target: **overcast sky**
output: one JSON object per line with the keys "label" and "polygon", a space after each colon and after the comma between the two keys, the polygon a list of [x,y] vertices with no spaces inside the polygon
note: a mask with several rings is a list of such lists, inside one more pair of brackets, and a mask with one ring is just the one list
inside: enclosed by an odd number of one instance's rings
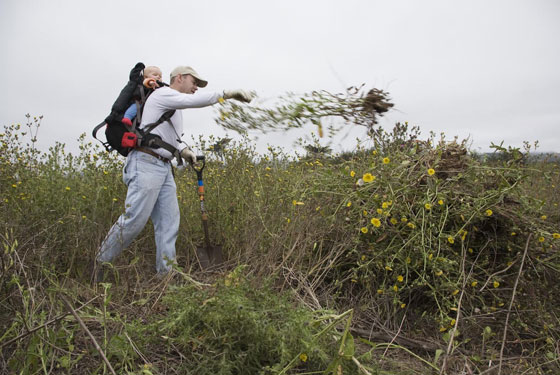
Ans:
{"label": "overcast sky", "polygon": [[[170,72],[176,65],[191,65],[210,83],[205,90],[241,88],[255,90],[264,104],[287,92],[303,93],[321,89],[342,93],[347,86],[364,84],[389,91],[396,108],[379,123],[388,130],[399,120],[420,126],[424,139],[432,131],[462,138],[470,137],[473,150],[487,151],[491,142],[520,147],[523,141],[540,141],[540,151],[560,151],[560,0],[428,0],[356,1],[352,0],[212,1],[115,1],[0,0],[0,34],[2,86],[0,93],[0,125],[25,122],[25,113],[45,116],[38,136],[43,149],[61,140],[71,152],[77,150],[77,138],[105,118],[136,62],[160,66],[167,81]],[[215,108],[184,110],[185,133],[223,136],[227,133],[214,123]],[[304,131],[259,136],[258,150],[265,150],[268,143],[291,149],[294,139],[315,130],[311,127]],[[353,150],[356,137],[365,138],[365,131],[359,129],[332,144],[336,150]]]}

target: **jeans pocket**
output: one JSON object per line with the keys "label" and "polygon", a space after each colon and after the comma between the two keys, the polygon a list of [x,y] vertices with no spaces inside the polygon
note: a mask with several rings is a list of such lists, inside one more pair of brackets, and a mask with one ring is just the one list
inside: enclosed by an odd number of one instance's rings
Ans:
{"label": "jeans pocket", "polygon": [[123,181],[126,186],[129,186],[129,184],[135,173],[134,173],[136,169],[136,161],[134,156],[133,155],[129,155],[126,160],[123,169]]}

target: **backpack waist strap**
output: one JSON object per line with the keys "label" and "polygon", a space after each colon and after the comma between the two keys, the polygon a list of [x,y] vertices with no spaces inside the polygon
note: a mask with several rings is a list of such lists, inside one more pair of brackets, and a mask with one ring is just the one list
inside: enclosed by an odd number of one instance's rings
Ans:
{"label": "backpack waist strap", "polygon": [[166,163],[170,163],[172,161],[169,159],[165,158],[151,150],[150,148],[142,147],[137,147],[136,150],[150,155],[155,157],[160,160]]}

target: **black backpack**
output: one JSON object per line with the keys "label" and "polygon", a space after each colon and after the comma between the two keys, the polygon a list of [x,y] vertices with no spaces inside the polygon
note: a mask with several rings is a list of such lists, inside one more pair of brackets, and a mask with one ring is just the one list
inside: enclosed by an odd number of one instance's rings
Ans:
{"label": "black backpack", "polygon": [[[164,148],[177,158],[178,164],[181,164],[182,160],[177,149],[168,143],[164,142],[158,135],[150,134],[153,129],[162,123],[170,120],[176,110],[169,110],[162,115],[159,120],[154,123],[147,125],[144,130],[139,129],[137,125],[141,123],[143,108],[147,98],[154,90],[147,88],[143,85],[143,76],[142,72],[145,66],[142,62],[138,62],[130,73],[128,82],[121,92],[111,108],[111,112],[107,118],[93,129],[92,136],[102,144],[108,152],[116,151],[120,154],[126,157],[131,150],[137,147]],[[130,127],[121,122],[125,112],[133,102],[137,107],[137,114]],[[96,136],[98,131],[105,126],[105,143]],[[167,84],[158,81],[159,86]]]}

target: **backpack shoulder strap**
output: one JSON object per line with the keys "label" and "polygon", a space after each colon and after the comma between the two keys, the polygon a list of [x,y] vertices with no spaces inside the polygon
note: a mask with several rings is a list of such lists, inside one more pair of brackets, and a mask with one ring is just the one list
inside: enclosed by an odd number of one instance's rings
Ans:
{"label": "backpack shoulder strap", "polygon": [[162,114],[162,115],[156,122],[146,125],[146,126],[143,130],[144,134],[149,133],[163,122],[169,121],[176,111],[177,110],[169,110]]}
{"label": "backpack shoulder strap", "polygon": [[96,135],[99,130],[100,129],[108,124],[104,121],[103,121],[94,128],[92,132],[92,136],[97,140],[102,143],[102,144],[109,153],[112,149],[108,142],[104,142],[98,138],[97,137]]}

